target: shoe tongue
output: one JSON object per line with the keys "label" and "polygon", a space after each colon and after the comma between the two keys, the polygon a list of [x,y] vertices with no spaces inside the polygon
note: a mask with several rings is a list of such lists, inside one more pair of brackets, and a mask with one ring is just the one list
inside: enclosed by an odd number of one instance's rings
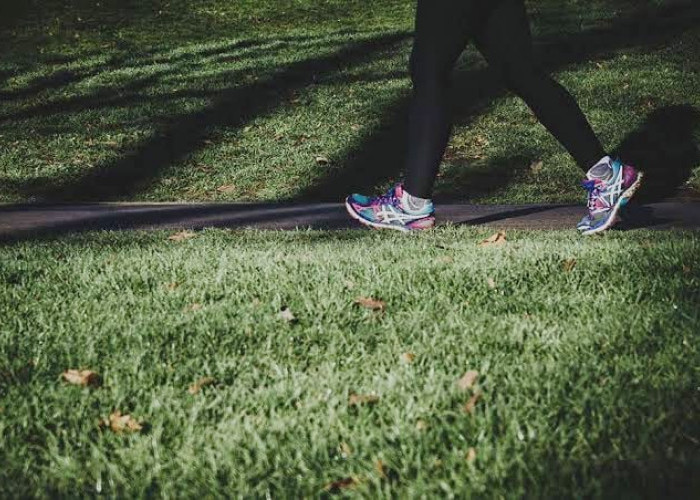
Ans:
{"label": "shoe tongue", "polygon": [[587,179],[594,181],[599,180],[605,182],[609,181],[613,176],[614,173],[612,165],[607,161],[602,161],[587,171]]}

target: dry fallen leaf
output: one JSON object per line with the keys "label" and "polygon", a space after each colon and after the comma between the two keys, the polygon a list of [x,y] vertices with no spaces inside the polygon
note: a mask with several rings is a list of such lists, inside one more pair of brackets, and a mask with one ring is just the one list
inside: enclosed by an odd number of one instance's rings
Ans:
{"label": "dry fallen leaf", "polygon": [[222,193],[231,193],[235,191],[236,187],[233,185],[228,184],[230,185],[224,185],[220,186],[215,190]]}
{"label": "dry fallen leaf", "polygon": [[577,262],[575,258],[569,258],[571,259],[567,259],[562,262],[562,267],[565,272],[569,272],[573,270],[576,266]]}
{"label": "dry fallen leaf", "polygon": [[373,405],[379,402],[379,396],[371,394],[359,394],[353,393],[349,395],[348,405],[351,406]]}
{"label": "dry fallen leaf", "polygon": [[199,379],[188,388],[188,392],[193,395],[194,395],[200,392],[202,388],[215,384],[215,379],[211,377],[203,377]]}
{"label": "dry fallen leaf", "polygon": [[193,312],[201,310],[203,308],[202,304],[197,303],[193,303],[185,307],[184,310],[186,312]]}
{"label": "dry fallen leaf", "polygon": [[537,174],[541,172],[543,168],[543,162],[542,160],[539,160],[532,162],[530,166],[530,169],[533,174]]}
{"label": "dry fallen leaf", "polygon": [[479,372],[474,370],[468,370],[457,382],[457,386],[462,390],[468,390],[473,388],[479,376]]}
{"label": "dry fallen leaf", "polygon": [[284,306],[281,310],[278,315],[282,319],[290,323],[293,323],[297,321],[297,319],[288,307]]}
{"label": "dry fallen leaf", "polygon": [[345,458],[349,458],[352,454],[353,453],[351,448],[346,442],[342,442],[339,446],[339,450],[342,457]]}
{"label": "dry fallen leaf", "polygon": [[488,277],[486,281],[487,282],[487,286],[491,289],[495,289],[497,286],[497,285],[494,279],[490,277]]}
{"label": "dry fallen leaf", "polygon": [[414,354],[410,352],[406,352],[402,354],[400,360],[404,363],[409,364],[413,362],[415,358],[415,354]]}
{"label": "dry fallen leaf", "polygon": [[343,490],[353,488],[357,486],[359,482],[356,478],[352,477],[347,477],[329,483],[324,486],[323,490],[329,493],[337,493]]}
{"label": "dry fallen leaf", "polygon": [[103,420],[102,425],[110,428],[114,433],[131,432],[140,432],[143,428],[142,424],[137,421],[130,415],[122,415],[120,411],[117,410],[110,414],[108,418]]}
{"label": "dry fallen leaf", "polygon": [[355,303],[363,307],[368,308],[374,311],[384,311],[386,304],[384,301],[376,299],[363,297],[359,297],[355,299]]}
{"label": "dry fallen leaf", "polygon": [[70,369],[62,373],[62,378],[70,384],[83,386],[84,387],[99,387],[101,383],[101,378],[96,372],[89,370],[78,370]]}
{"label": "dry fallen leaf", "polygon": [[169,282],[171,283],[166,283],[165,286],[168,290],[172,291],[179,287],[179,283],[175,282]]}
{"label": "dry fallen leaf", "polygon": [[690,266],[686,265],[683,265],[682,268],[683,273],[686,274],[690,274],[692,270]]}
{"label": "dry fallen leaf", "polygon": [[416,423],[416,429],[419,431],[423,431],[427,429],[428,428],[428,424],[424,420],[420,420],[420,418]]}
{"label": "dry fallen leaf", "polygon": [[182,241],[194,238],[198,235],[197,234],[191,231],[185,230],[175,233],[168,237],[168,240],[175,241],[179,242]]}
{"label": "dry fallen leaf", "polygon": [[471,414],[473,413],[476,406],[481,397],[481,393],[477,392],[471,396],[471,397],[464,406],[463,409],[466,413]]}
{"label": "dry fallen leaf", "polygon": [[506,233],[502,231],[499,231],[488,238],[484,240],[478,244],[479,247],[494,246],[500,246],[506,243]]}
{"label": "dry fallen leaf", "polygon": [[466,460],[471,463],[472,462],[474,462],[477,456],[476,449],[472,447],[470,447],[467,452],[466,456]]}
{"label": "dry fallen leaf", "polygon": [[454,258],[450,256],[441,256],[437,259],[439,263],[450,264],[454,262]]}

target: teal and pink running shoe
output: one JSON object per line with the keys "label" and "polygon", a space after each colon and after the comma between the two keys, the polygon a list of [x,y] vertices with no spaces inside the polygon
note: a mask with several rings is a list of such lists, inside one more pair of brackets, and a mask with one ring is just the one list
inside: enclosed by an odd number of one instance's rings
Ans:
{"label": "teal and pink running shoe", "polygon": [[400,183],[395,185],[382,196],[370,197],[358,194],[353,194],[347,197],[345,205],[350,216],[367,226],[374,228],[399,230],[405,232],[430,229],[435,226],[434,207],[431,201],[419,210],[410,210],[408,203],[408,194]]}
{"label": "teal and pink running shoe", "polygon": [[643,174],[631,166],[622,164],[619,160],[612,160],[606,158],[588,171],[586,180],[581,184],[588,192],[588,215],[583,218],[576,227],[584,235],[595,234],[607,230],[619,221],[619,211],[626,205],[641,185]]}

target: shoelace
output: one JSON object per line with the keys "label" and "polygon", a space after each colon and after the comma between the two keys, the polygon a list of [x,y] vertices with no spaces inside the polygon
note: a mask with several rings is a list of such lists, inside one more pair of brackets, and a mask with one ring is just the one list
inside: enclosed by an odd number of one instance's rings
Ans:
{"label": "shoelace", "polygon": [[592,214],[597,211],[596,206],[596,202],[600,195],[601,190],[595,180],[587,180],[582,182],[582,186],[588,191],[588,196],[587,207],[590,214]]}
{"label": "shoelace", "polygon": [[392,187],[386,194],[382,195],[378,198],[378,204],[381,205],[389,204],[394,206],[398,205],[396,204],[397,199],[395,193],[395,187]]}

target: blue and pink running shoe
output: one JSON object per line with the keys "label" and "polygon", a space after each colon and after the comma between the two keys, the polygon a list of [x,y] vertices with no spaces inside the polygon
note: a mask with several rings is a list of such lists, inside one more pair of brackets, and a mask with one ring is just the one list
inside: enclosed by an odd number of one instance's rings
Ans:
{"label": "blue and pink running shoe", "polygon": [[626,205],[641,185],[643,174],[631,166],[622,164],[619,160],[603,160],[588,171],[586,180],[581,184],[588,192],[588,214],[577,224],[577,228],[584,236],[598,233],[608,229],[618,222],[620,210]]}
{"label": "blue and pink running shoe", "polygon": [[434,207],[432,202],[428,203],[420,210],[410,210],[408,204],[408,194],[400,183],[395,185],[382,196],[370,197],[358,194],[353,194],[347,197],[345,205],[350,216],[367,226],[374,228],[399,230],[405,232],[430,229],[435,226]]}

